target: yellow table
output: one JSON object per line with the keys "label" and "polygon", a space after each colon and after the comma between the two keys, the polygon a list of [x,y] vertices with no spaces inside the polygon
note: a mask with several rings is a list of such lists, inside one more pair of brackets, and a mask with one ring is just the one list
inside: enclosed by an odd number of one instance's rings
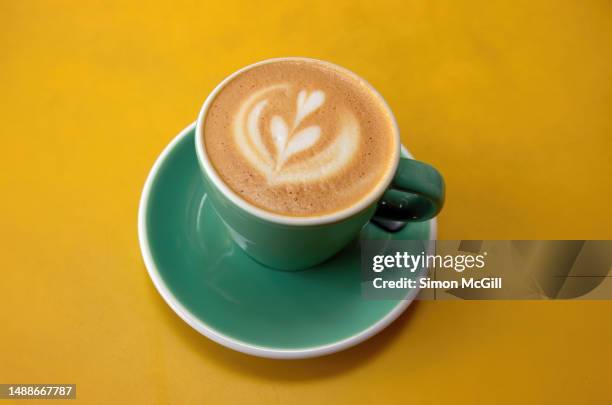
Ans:
{"label": "yellow table", "polygon": [[175,134],[194,119],[206,95],[225,75],[251,62],[274,56],[299,55],[325,59],[346,66],[371,81],[388,100],[399,121],[403,139],[417,158],[433,163],[445,174],[448,186],[447,206],[439,219],[441,239],[612,239],[610,174],[612,170],[612,3],[606,0],[418,1],[386,3],[369,1],[246,2],[138,2],[4,1],[0,5],[0,124],[2,128],[0,170],[0,243],[3,261],[0,285],[0,383],[77,383],[79,401],[87,403],[330,403],[382,401],[401,403],[611,403],[610,368],[612,361],[612,302],[419,302],[388,330],[357,348],[324,358],[290,362],[256,359],[230,351],[207,340],[178,319],[160,298],[148,278],[140,256],[136,228],[137,206],[143,182],[156,156]]}

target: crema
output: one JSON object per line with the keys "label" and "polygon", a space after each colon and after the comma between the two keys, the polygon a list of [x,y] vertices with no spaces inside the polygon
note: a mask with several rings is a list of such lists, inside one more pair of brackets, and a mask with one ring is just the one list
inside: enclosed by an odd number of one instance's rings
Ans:
{"label": "crema", "polygon": [[357,203],[364,198],[387,177],[394,164],[393,156],[399,142],[392,116],[383,100],[368,84],[352,73],[323,62],[286,59],[257,65],[240,73],[225,84],[212,101],[204,119],[203,145],[215,170],[223,181],[239,196],[250,204],[276,214],[301,217],[318,216],[341,211]]}

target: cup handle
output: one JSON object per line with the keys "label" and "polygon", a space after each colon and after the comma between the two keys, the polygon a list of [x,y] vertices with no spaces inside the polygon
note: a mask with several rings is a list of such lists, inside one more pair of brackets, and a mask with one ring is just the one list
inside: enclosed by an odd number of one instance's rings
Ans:
{"label": "cup handle", "polygon": [[439,213],[443,206],[445,197],[445,184],[442,176],[435,168],[425,163],[405,158],[400,158],[398,168],[389,188],[385,192],[378,204],[375,216],[386,219],[397,221],[424,221],[434,217]]}

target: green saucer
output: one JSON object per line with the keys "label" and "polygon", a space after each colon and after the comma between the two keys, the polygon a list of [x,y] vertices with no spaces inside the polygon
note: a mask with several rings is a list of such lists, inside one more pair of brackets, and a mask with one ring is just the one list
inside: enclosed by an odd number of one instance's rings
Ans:
{"label": "green saucer", "polygon": [[[409,291],[405,300],[364,300],[361,294],[360,253],[357,240],[326,263],[302,272],[286,272],[268,269],[254,261],[232,242],[207,198],[207,191],[201,177],[194,146],[194,125],[190,125],[167,146],[152,168],[143,191],[139,213],[139,236],[142,253],[149,274],[157,289],[168,304],[185,322],[214,341],[241,352],[264,357],[283,358],[313,357],[338,351],[359,343],[377,333],[399,316],[411,302],[418,291]],[[409,224],[398,232],[390,233],[371,223],[364,228],[359,238],[378,239],[429,239],[435,237],[435,221]]]}

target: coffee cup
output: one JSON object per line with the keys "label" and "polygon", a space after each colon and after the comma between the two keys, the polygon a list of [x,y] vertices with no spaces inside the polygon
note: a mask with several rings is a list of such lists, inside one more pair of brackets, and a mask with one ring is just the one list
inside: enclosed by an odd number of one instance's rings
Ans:
{"label": "coffee cup", "polygon": [[364,80],[351,71],[330,63],[313,59],[292,57],[271,59],[250,65],[225,78],[207,97],[197,118],[195,143],[199,163],[212,205],[236,244],[255,260],[269,267],[284,270],[303,270],[323,262],[346,246],[374,216],[395,221],[425,221],[437,215],[444,204],[444,182],[440,173],[428,164],[399,156],[401,145],[397,124],[389,107],[380,94]]}

